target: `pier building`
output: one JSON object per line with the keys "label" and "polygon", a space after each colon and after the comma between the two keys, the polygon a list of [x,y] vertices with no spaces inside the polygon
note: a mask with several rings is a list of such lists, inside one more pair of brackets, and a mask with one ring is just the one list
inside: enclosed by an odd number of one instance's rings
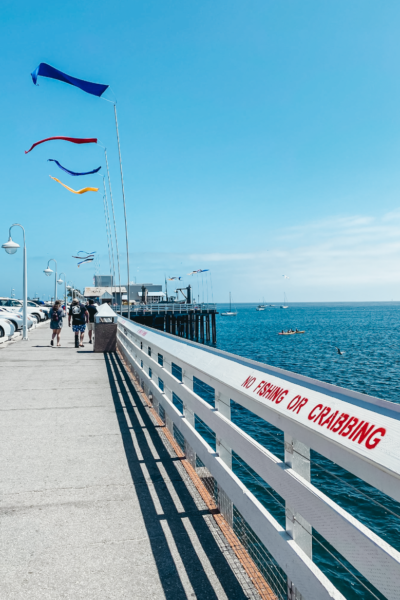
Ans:
{"label": "pier building", "polygon": [[124,286],[118,287],[120,286],[93,286],[91,287],[85,287],[83,296],[87,299],[92,299],[100,304],[103,302],[102,298],[106,293],[107,301],[111,300],[113,302],[117,304],[121,304],[121,298],[128,292]]}

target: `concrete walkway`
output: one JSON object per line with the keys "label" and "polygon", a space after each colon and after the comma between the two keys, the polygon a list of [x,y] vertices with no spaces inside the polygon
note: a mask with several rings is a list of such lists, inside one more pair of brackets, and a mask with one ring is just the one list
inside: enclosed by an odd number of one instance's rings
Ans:
{"label": "concrete walkway", "polygon": [[51,348],[48,324],[31,332],[29,342],[18,341],[0,347],[0,484],[2,493],[0,515],[0,598],[9,600],[84,599],[158,599],[179,600],[188,598],[241,600],[259,597],[179,461],[136,393],[117,356],[94,354],[88,344],[77,351],[73,346],[73,333],[64,326],[61,348]]}

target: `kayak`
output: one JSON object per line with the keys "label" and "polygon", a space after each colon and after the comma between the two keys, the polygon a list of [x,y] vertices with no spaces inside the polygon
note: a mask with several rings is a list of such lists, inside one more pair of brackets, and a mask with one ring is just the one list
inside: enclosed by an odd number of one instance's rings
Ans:
{"label": "kayak", "polygon": [[279,332],[278,335],[288,335],[303,334],[306,332],[304,331],[298,331],[296,332]]}

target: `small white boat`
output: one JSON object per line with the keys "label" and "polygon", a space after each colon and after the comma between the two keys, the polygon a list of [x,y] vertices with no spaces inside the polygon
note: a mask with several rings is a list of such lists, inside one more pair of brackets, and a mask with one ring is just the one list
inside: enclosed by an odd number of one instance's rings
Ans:
{"label": "small white boat", "polygon": [[231,295],[231,291],[229,294],[230,301],[229,302],[229,306],[230,304],[229,310],[221,313],[221,316],[235,316],[237,315],[237,311],[236,310],[232,310]]}
{"label": "small white boat", "polygon": [[287,300],[285,292],[284,295],[284,304],[279,307],[282,309],[287,309],[290,307],[287,304]]}
{"label": "small white boat", "polygon": [[266,307],[265,302],[263,297],[263,302],[259,304],[256,308],[257,311],[264,311]]}

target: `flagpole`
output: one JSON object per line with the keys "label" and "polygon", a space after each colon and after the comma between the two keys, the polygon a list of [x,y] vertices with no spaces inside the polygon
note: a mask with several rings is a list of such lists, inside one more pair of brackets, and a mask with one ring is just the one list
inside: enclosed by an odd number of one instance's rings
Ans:
{"label": "flagpole", "polygon": [[114,109],[116,129],[117,138],[119,155],[121,178],[122,191],[124,211],[125,226],[126,242],[127,264],[128,288],[128,319],[130,319],[130,280],[129,257],[128,232],[127,222],[126,207],[123,176],[122,163],[120,145],[118,125],[116,105],[116,101],[114,104]]}
{"label": "flagpole", "polygon": [[109,264],[110,276],[112,276],[112,265],[111,261],[110,244],[108,226],[107,222],[107,218],[105,202],[105,196],[103,193],[103,203],[105,220],[106,230],[107,240],[108,252],[109,260]]}
{"label": "flagpole", "polygon": [[114,231],[116,244],[117,264],[118,268],[118,279],[120,294],[120,313],[122,317],[122,290],[121,285],[120,268],[119,255],[118,242],[116,224],[115,214],[114,207],[112,192],[110,177],[109,170],[107,154],[106,148],[104,147],[105,156],[106,164],[108,179],[110,194],[112,211],[114,227]]}
{"label": "flagpole", "polygon": [[[104,196],[103,195],[104,203],[107,235],[110,264],[110,274],[114,283],[115,281],[115,268],[114,253],[113,248],[111,227],[109,214],[107,194],[106,190],[105,177],[103,176]],[[111,254],[110,251],[110,246],[111,248]]]}

